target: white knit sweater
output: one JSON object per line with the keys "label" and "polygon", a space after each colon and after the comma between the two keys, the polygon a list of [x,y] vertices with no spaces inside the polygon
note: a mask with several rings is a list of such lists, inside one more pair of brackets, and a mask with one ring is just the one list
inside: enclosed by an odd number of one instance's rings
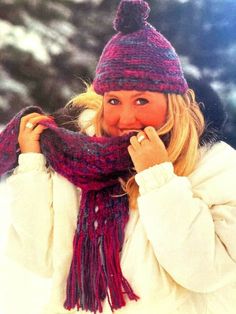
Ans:
{"label": "white knit sweater", "polygon": [[[195,171],[188,177],[175,176],[171,162],[160,164],[143,171],[136,175],[136,181],[140,188],[140,196],[138,200],[138,209],[130,210],[130,217],[125,232],[125,239],[121,255],[121,265],[123,273],[140,299],[136,302],[127,300],[126,306],[114,313],[124,314],[236,314],[236,151],[222,141],[209,149],[202,149],[200,161]],[[80,190],[64,178],[46,167],[43,154],[26,153],[19,156],[19,165],[7,182],[11,191],[11,224],[8,243],[8,254],[24,266],[40,275],[53,278],[50,300],[45,300],[46,305],[43,314],[52,314],[77,313],[76,311],[66,311],[63,307],[65,296],[66,281],[72,256],[72,244],[80,198]],[[103,313],[112,313],[105,299]]]}

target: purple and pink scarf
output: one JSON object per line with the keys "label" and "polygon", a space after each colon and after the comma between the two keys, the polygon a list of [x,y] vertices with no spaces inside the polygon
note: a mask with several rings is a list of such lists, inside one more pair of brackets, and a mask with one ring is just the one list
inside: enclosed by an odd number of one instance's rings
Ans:
{"label": "purple and pink scarf", "polygon": [[[130,175],[129,171],[133,166],[127,150],[130,135],[119,137],[91,137],[59,127],[53,122],[41,122],[49,128],[42,133],[40,140],[42,152],[46,158],[48,166],[52,168],[82,190],[82,194],[79,213],[73,243],[73,256],[67,281],[67,289],[64,307],[69,310],[75,308],[93,312],[103,312],[103,300],[107,297],[112,311],[125,306],[127,297],[131,300],[138,300],[130,285],[123,275],[120,265],[120,255],[124,239],[124,229],[129,217],[128,208],[128,199],[121,188],[118,178],[126,178]],[[14,169],[17,165],[19,152],[18,135],[21,117],[32,112],[43,113],[39,107],[27,107],[17,114],[0,134],[0,176]]]}

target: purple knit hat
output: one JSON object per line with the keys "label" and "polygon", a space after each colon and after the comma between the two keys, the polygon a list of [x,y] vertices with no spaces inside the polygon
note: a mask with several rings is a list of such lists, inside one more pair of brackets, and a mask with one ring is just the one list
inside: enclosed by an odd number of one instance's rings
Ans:
{"label": "purple knit hat", "polygon": [[185,80],[179,58],[170,42],[151,25],[146,21],[149,15],[150,9],[147,2],[140,0],[122,0],[119,5],[114,23],[114,29],[119,32],[112,37],[105,47],[103,51],[97,66],[93,86],[96,92],[102,95],[106,92],[110,91],[125,90],[152,91],[168,93],[184,94],[188,88],[187,82]]}

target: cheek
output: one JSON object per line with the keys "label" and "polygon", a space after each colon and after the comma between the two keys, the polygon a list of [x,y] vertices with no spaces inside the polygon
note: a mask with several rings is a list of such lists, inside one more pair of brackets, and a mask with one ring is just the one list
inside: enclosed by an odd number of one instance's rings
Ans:
{"label": "cheek", "polygon": [[104,105],[103,120],[104,124],[108,126],[113,126],[117,124],[119,120],[119,112],[118,108]]}
{"label": "cheek", "polygon": [[165,123],[167,115],[167,106],[156,106],[155,104],[155,107],[149,108],[140,108],[137,113],[137,117],[141,123],[145,126],[152,126],[158,128],[162,126]]}

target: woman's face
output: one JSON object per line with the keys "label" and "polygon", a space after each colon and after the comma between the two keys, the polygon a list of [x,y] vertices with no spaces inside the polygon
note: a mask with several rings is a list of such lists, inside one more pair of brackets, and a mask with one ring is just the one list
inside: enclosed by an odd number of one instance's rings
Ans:
{"label": "woman's face", "polygon": [[146,126],[152,126],[158,129],[165,123],[167,114],[167,97],[165,94],[157,92],[141,91],[126,91],[123,90],[119,91],[111,91],[104,94],[103,105],[104,103],[103,127],[107,134],[114,136],[120,136],[135,131],[143,130]]}

